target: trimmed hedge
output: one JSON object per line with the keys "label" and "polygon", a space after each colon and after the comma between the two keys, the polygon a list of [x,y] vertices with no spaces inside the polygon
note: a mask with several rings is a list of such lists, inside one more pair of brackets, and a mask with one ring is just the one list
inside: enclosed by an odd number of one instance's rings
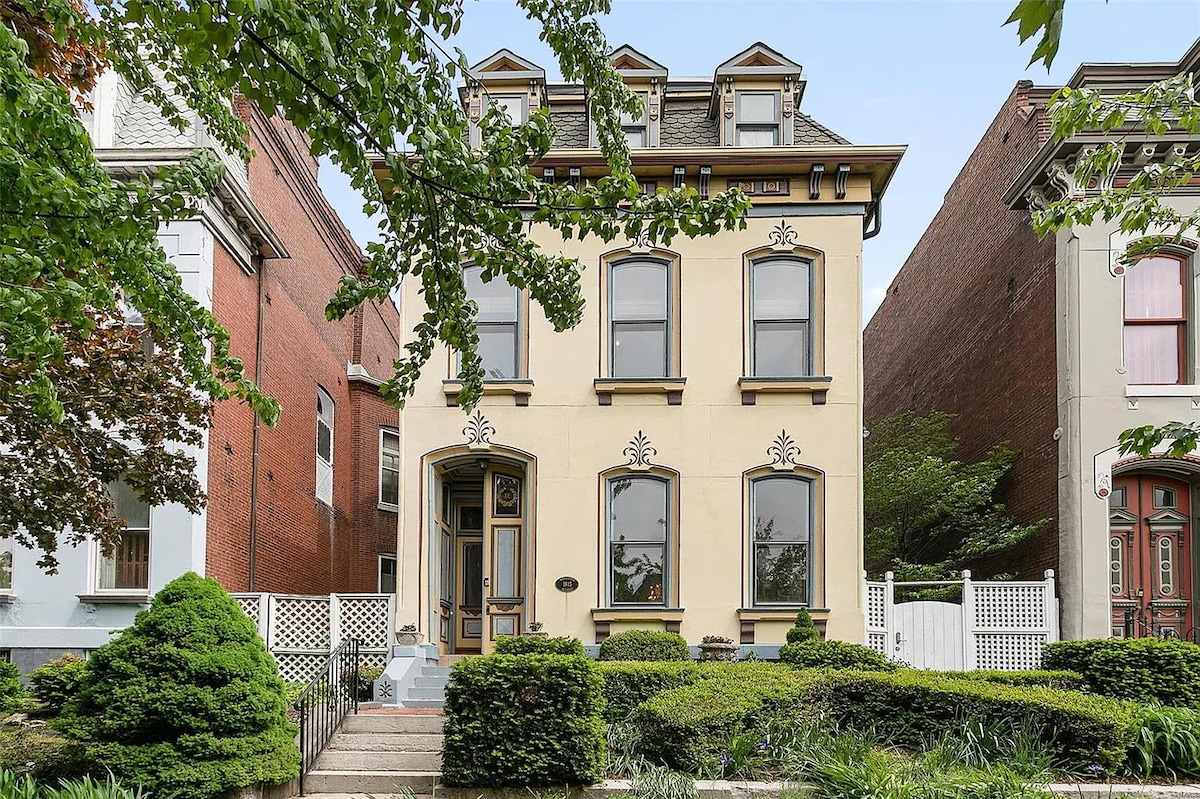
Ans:
{"label": "trimmed hedge", "polygon": [[604,682],[605,712],[604,719],[610,723],[624,720],[638,705],[657,694],[695,682],[700,678],[700,668],[693,662],[634,662],[614,661],[599,663]]}
{"label": "trimmed hedge", "polygon": [[936,673],[946,678],[958,680],[981,681],[1016,686],[1038,686],[1070,691],[1084,691],[1086,687],[1082,676],[1076,672],[1059,670],[994,671],[980,670],[978,671],[945,671]]}
{"label": "trimmed hedge", "polygon": [[1144,639],[1106,639],[1057,642],[1045,645],[1042,665],[1048,669],[1069,669],[1081,673],[1084,685],[1089,692],[1141,702],[1158,702],[1170,706],[1193,707],[1200,706],[1200,646],[1182,641],[1148,638]]}
{"label": "trimmed hedge", "polygon": [[598,660],[604,661],[688,661],[692,659],[690,650],[685,639],[676,633],[644,630],[629,630],[607,637],[600,645]]}
{"label": "trimmed hedge", "polygon": [[767,664],[712,664],[713,668],[702,669],[700,681],[654,695],[635,708],[630,718],[638,731],[643,753],[649,759],[677,770],[695,773],[702,762],[723,753],[730,737],[780,713],[793,719],[814,711],[811,699],[816,671],[802,672]]}
{"label": "trimmed hedge", "polygon": [[82,687],[87,667],[86,661],[79,657],[68,653],[57,659],[46,663],[31,672],[29,676],[32,692],[50,714],[56,715],[60,713],[67,702],[78,693]]}
{"label": "trimmed hedge", "polygon": [[812,640],[805,642],[789,643],[780,648],[779,656],[780,661],[799,668],[819,668],[852,669],[866,671],[891,672],[897,670],[898,666],[884,656],[866,646],[835,640],[821,641]]}
{"label": "trimmed hedge", "polygon": [[557,637],[553,638],[536,636],[499,636],[494,643],[494,654],[506,655],[547,654],[584,657],[585,652],[582,644],[578,638]]}
{"label": "trimmed hedge", "polygon": [[937,674],[908,671],[893,674],[825,672],[815,698],[843,728],[872,734],[889,745],[918,748],[964,717],[989,723],[997,721],[1025,723],[1044,732],[1043,742],[1050,748],[1060,766],[1078,770],[1095,764],[1112,773],[1124,764],[1133,735],[1137,705],[1129,702],[1042,687],[1017,687],[977,680],[952,679]]}
{"label": "trimmed hedge", "polygon": [[594,784],[604,778],[605,743],[603,683],[597,664],[578,656],[534,654],[530,655],[493,655],[463,661],[455,665],[447,688],[442,772],[445,785],[470,788],[540,787]]}
{"label": "trimmed hedge", "polygon": [[89,765],[99,772],[109,770],[126,785],[142,787],[149,795],[211,799],[243,785],[287,783],[299,773],[300,754],[295,743],[296,727],[288,722],[285,685],[253,622],[215,580],[188,573],[165,585],[155,596],[149,609],[136,614],[134,624],[92,654],[80,693],[68,702],[58,724],[73,738],[85,744]]}

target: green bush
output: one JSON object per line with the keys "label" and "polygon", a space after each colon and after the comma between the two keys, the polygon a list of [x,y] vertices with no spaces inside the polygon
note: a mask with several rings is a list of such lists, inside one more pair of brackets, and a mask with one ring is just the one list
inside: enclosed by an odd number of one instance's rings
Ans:
{"label": "green bush", "polygon": [[685,640],[676,633],[642,630],[628,630],[608,637],[600,644],[599,657],[600,661],[685,661],[692,660],[690,650]]}
{"label": "green bush", "polygon": [[92,654],[80,693],[67,704],[59,723],[71,736],[85,744],[87,760],[95,768],[109,770],[125,784],[140,786],[152,795],[180,795],[195,799],[208,799],[240,786],[284,783],[298,775],[299,754],[294,741],[297,729],[287,721],[285,686],[255,627],[217,581],[189,573],[171,582],[157,593],[149,609],[138,614],[132,626]]}
{"label": "green bush", "polygon": [[494,646],[495,654],[510,655],[541,654],[548,654],[585,657],[585,652],[582,644],[577,638],[557,637],[552,638],[535,636],[501,636],[496,639]]}
{"label": "green bush", "polygon": [[1156,775],[1163,775],[1175,779],[1200,776],[1200,711],[1187,708],[1152,706],[1143,708],[1137,714],[1133,738],[1128,755],[1128,771],[1140,779],[1147,779]]}
{"label": "green bush", "polygon": [[[358,702],[372,701],[374,697],[374,681],[382,675],[384,668],[379,666],[363,665],[357,669],[355,682]],[[293,698],[290,686],[284,690],[293,703],[298,696],[298,692]]]}
{"label": "green bush", "polygon": [[883,743],[919,749],[949,726],[967,718],[988,725],[1002,720],[1042,731],[1044,744],[1050,748],[1059,766],[1077,770],[1094,764],[1115,772],[1125,761],[1133,730],[1137,707],[1133,703],[1042,687],[1019,687],[979,681],[949,679],[938,674],[909,671],[892,674],[825,672],[815,699],[843,729],[875,735]]}
{"label": "green bush", "polygon": [[780,648],[779,657],[780,661],[799,668],[828,668],[888,672],[894,671],[899,667],[879,653],[863,645],[834,640],[787,644]]}
{"label": "green bush", "polygon": [[23,691],[20,679],[20,672],[14,664],[6,660],[0,660],[0,709],[4,708],[10,701],[22,695]]}
{"label": "green bush", "polygon": [[1068,669],[1080,673],[1089,692],[1141,702],[1158,702],[1166,705],[1189,707],[1200,706],[1200,646],[1182,641],[1147,638],[1143,639],[1106,639],[1056,642],[1046,645],[1043,656],[1043,667],[1047,669]]}
{"label": "green bush", "polygon": [[498,655],[469,659],[456,664],[447,687],[442,771],[444,783],[451,786],[487,788],[589,785],[604,779],[605,743],[603,713],[603,682],[597,665],[583,657],[535,654],[531,655]]}
{"label": "green bush", "polygon": [[79,657],[68,653],[56,660],[48,662],[34,670],[29,676],[32,692],[37,699],[42,702],[47,712],[56,715],[60,713],[68,700],[78,693],[82,685],[87,667],[86,661]]}
{"label": "green bush", "polygon": [[8,770],[19,776],[27,775],[41,782],[48,783],[63,779],[70,779],[82,776],[87,770],[82,746],[44,727],[18,727],[0,731],[0,771]]}
{"label": "green bush", "polygon": [[604,680],[605,720],[610,723],[622,721],[640,704],[655,695],[696,681],[700,673],[699,667],[693,662],[645,662],[611,661],[600,663],[600,670]]}
{"label": "green bush", "polygon": [[1085,690],[1084,680],[1080,674],[1070,671],[1031,670],[1015,671],[978,670],[980,671],[945,671],[936,673],[948,679],[965,680],[973,680],[1018,686],[1042,686],[1060,690],[1081,691]]}
{"label": "green bush", "polygon": [[720,756],[726,743],[731,737],[780,715],[795,719],[812,714],[813,679],[820,672],[800,672],[770,664],[736,664],[713,664],[701,670],[699,681],[654,695],[635,707],[629,718],[637,730],[644,755],[651,761],[695,774],[702,764]]}
{"label": "green bush", "polygon": [[820,641],[820,634],[813,622],[811,615],[807,609],[801,609],[797,614],[793,627],[787,631],[786,638],[788,644]]}

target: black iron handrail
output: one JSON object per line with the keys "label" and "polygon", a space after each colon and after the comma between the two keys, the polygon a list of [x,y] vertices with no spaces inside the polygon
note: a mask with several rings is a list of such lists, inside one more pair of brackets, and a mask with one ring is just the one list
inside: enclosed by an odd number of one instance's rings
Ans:
{"label": "black iron handrail", "polygon": [[299,781],[300,793],[304,793],[305,777],[348,713],[357,713],[359,700],[358,675],[360,664],[360,638],[348,638],[340,644],[294,702],[293,707],[298,715],[301,762]]}

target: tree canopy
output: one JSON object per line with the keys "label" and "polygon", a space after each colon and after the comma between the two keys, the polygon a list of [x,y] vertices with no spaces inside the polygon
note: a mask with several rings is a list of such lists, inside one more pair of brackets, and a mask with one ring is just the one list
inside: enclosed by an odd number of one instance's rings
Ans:
{"label": "tree canopy", "polygon": [[[631,169],[619,115],[638,112],[640,103],[612,68],[597,16],[608,12],[611,0],[517,0],[556,56],[564,79],[586,84],[589,111],[611,169],[607,177],[580,185],[544,181],[532,168],[552,145],[553,126],[545,109],[514,128],[497,108],[483,116],[481,147],[471,148],[455,83],[467,75],[467,58],[449,47],[464,15],[462,0],[350,0],[336,4],[270,0],[0,0],[0,316],[0,345],[6,357],[0,416],[20,415],[30,435],[0,438],[6,453],[25,459],[54,444],[38,436],[80,409],[79,384],[62,379],[73,357],[89,362],[98,317],[120,320],[128,307],[137,308],[139,323],[165,352],[158,362],[205,402],[238,398],[271,424],[280,407],[247,378],[219,321],[188,295],[155,237],[162,225],[189,217],[217,185],[223,169],[213,151],[202,150],[154,175],[118,180],[99,165],[79,114],[100,70],[114,70],[181,131],[193,111],[219,148],[247,159],[247,129],[229,103],[238,94],[269,115],[280,113],[309,136],[312,154],[330,158],[365,199],[365,212],[380,219],[380,241],[369,246],[362,274],[345,277],[327,308],[329,319],[340,319],[364,301],[385,299],[405,278],[418,281],[429,311],[414,321],[414,337],[381,390],[387,399],[401,406],[438,342],[462,353],[460,402],[470,408],[482,393],[474,304],[468,301],[460,270],[465,259],[482,267],[484,280],[501,279],[528,291],[557,331],[571,328],[581,319],[580,267],[573,259],[541,250],[528,235],[529,223],[544,224],[568,237],[637,238],[668,244],[674,235],[704,235],[742,226],[749,200],[735,189],[704,200],[691,188],[642,195]],[[0,533],[48,551],[43,565],[53,566],[51,532],[68,523],[77,539],[113,530],[114,509],[96,488],[132,470],[137,441],[124,459],[103,458],[129,420],[117,417],[109,434],[68,451],[82,495],[56,493],[63,485],[37,470],[9,469],[33,504],[0,504]],[[203,503],[202,491],[179,470],[170,468],[134,485],[144,500]],[[192,439],[194,408],[167,406],[156,436],[161,453]],[[100,503],[100,513],[73,513],[66,501]],[[123,385],[133,404],[152,399],[140,385]],[[113,394],[116,382],[90,388]]]}
{"label": "tree canopy", "polygon": [[973,463],[955,459],[958,443],[949,430],[951,415],[938,412],[923,417],[908,412],[868,422],[869,435],[864,446],[864,519],[865,569],[875,577],[890,569],[902,580],[937,580],[1013,547],[1043,527],[1045,521],[1025,526],[1015,521],[997,499],[999,483],[1012,467],[1017,455],[1003,446],[994,448],[984,460]]}
{"label": "tree canopy", "polygon": [[[1122,233],[1140,237],[1121,256],[1126,265],[1200,232],[1200,209],[1184,210],[1167,201],[1170,195],[1191,182],[1200,169],[1200,152],[1192,151],[1173,159],[1151,161],[1138,169],[1121,185],[1109,179],[1122,166],[1125,146],[1131,134],[1162,136],[1166,134],[1200,136],[1200,103],[1196,102],[1192,75],[1184,74],[1147,85],[1141,90],[1116,93],[1093,87],[1064,87],[1055,94],[1048,107],[1054,140],[1065,141],[1085,132],[1111,134],[1106,142],[1080,151],[1075,162],[1075,185],[1090,187],[1084,192],[1067,196],[1032,211],[1032,222],[1039,235],[1096,222],[1115,223]],[[1066,0],[1020,0],[1006,24],[1016,24],[1021,42],[1037,39],[1030,63],[1042,62],[1048,70],[1057,54],[1063,28]],[[1164,425],[1148,425],[1124,431],[1119,437],[1122,453],[1148,456],[1158,447],[1174,457],[1189,454],[1200,444],[1200,423],[1172,421]]]}

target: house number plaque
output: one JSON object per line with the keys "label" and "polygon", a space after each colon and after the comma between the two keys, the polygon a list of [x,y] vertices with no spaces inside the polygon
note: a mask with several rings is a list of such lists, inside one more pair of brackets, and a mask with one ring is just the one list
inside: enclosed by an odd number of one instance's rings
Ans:
{"label": "house number plaque", "polygon": [[576,578],[570,577],[561,577],[556,580],[555,585],[558,590],[567,593],[575,591],[579,586],[579,582]]}

